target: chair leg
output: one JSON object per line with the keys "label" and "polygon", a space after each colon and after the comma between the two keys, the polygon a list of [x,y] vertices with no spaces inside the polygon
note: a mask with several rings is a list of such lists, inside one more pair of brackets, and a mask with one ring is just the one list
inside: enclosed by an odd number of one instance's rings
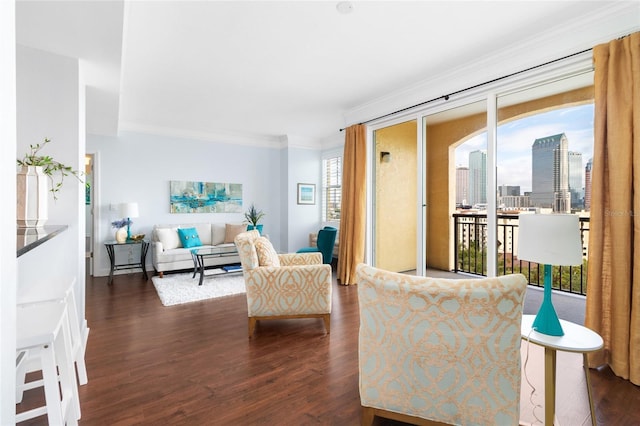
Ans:
{"label": "chair leg", "polygon": [[362,406],[361,415],[361,425],[364,426],[371,426],[373,422],[374,418],[374,412],[373,408],[369,407],[366,407]]}
{"label": "chair leg", "polygon": [[47,346],[42,349],[42,372],[43,376],[47,416],[50,425],[60,424],[64,424],[62,408],[60,396],[58,388],[58,377],[56,363],[54,353],[54,348],[51,346]]}
{"label": "chair leg", "polygon": [[81,332],[80,323],[76,309],[75,295],[72,287],[67,292],[66,298],[67,310],[68,313],[71,342],[72,357],[77,370],[77,379],[80,385],[87,384],[88,380],[85,359],[84,359],[86,345]]}
{"label": "chair leg", "polygon": [[28,355],[26,351],[20,351],[16,359],[17,366],[16,371],[16,403],[21,403],[22,401],[24,392],[27,368],[26,369],[27,359]]}
{"label": "chair leg", "polygon": [[54,344],[55,350],[57,354],[62,354],[58,363],[60,389],[62,392],[63,401],[66,400],[68,405],[64,408],[68,411],[63,413],[68,425],[77,424],[77,420],[81,418],[81,411],[75,370],[74,353],[72,349],[71,340],[72,339],[68,319],[62,323],[61,332],[61,338],[55,339]]}
{"label": "chair leg", "polygon": [[327,335],[328,334],[330,334],[330,314],[325,314],[323,317],[323,319]]}
{"label": "chair leg", "polygon": [[88,383],[88,379],[87,375],[86,366],[84,358],[84,351],[82,347],[78,347],[76,351],[74,351],[75,367],[76,365],[78,384],[80,385],[84,385]]}
{"label": "chair leg", "polygon": [[256,326],[257,321],[256,319],[252,317],[248,317],[248,335],[250,339],[253,334]]}

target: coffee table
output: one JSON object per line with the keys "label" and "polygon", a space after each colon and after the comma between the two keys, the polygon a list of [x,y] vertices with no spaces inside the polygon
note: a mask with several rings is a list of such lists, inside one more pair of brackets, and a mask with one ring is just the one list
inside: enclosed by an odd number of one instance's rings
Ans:
{"label": "coffee table", "polygon": [[[194,270],[193,277],[195,277],[196,272],[200,272],[199,285],[203,285],[205,266],[205,258],[221,258],[234,256],[238,255],[237,249],[235,245],[229,245],[231,246],[218,247],[200,248],[192,249],[191,252],[194,262]],[[242,268],[237,270],[225,272],[225,274],[242,272]],[[221,265],[225,263],[222,261]]]}

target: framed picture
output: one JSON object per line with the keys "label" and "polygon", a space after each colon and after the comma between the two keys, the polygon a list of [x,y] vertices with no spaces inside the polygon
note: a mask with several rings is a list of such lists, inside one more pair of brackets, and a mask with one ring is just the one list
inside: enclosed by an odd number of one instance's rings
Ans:
{"label": "framed picture", "polygon": [[242,213],[242,184],[186,181],[170,181],[170,213]]}
{"label": "framed picture", "polygon": [[297,188],[297,204],[312,205],[316,204],[316,197],[315,184],[298,183]]}

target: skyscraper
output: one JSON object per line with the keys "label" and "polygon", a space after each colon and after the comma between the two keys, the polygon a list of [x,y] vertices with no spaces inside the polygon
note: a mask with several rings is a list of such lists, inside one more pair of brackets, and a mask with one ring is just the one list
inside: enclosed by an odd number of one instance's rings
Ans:
{"label": "skyscraper", "polygon": [[476,150],[469,153],[469,204],[473,205],[487,202],[487,186],[486,163],[486,151]]}
{"label": "skyscraper", "polygon": [[499,185],[501,186],[498,186],[498,196],[504,197],[505,196],[520,196],[520,186],[503,185]]}
{"label": "skyscraper", "polygon": [[569,177],[569,188],[571,199],[571,209],[582,209],[584,205],[583,200],[583,176],[582,153],[570,151],[568,153]]}
{"label": "skyscraper", "polygon": [[551,207],[554,212],[570,213],[569,171],[568,152],[568,140],[565,133],[559,134],[536,139],[532,146],[532,187],[531,204],[536,207]]}
{"label": "skyscraper", "polygon": [[469,203],[468,193],[469,187],[469,167],[456,167],[456,204],[461,205],[465,205]]}
{"label": "skyscraper", "polygon": [[589,159],[585,168],[585,179],[584,208],[586,211],[590,211],[591,197],[591,176],[592,168],[593,164],[592,163],[593,159]]}

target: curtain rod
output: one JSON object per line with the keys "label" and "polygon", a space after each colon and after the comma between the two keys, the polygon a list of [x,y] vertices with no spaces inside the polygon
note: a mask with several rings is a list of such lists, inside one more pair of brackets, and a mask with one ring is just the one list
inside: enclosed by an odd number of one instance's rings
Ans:
{"label": "curtain rod", "polygon": [[[592,47],[584,50],[534,66],[500,77],[481,83],[444,95],[407,107],[364,121],[357,124],[365,124],[402,112],[421,106],[428,104],[441,99],[448,101],[449,97],[455,95],[480,87],[505,79],[545,66],[591,51]],[[341,132],[347,128],[342,128],[338,130]]]}

